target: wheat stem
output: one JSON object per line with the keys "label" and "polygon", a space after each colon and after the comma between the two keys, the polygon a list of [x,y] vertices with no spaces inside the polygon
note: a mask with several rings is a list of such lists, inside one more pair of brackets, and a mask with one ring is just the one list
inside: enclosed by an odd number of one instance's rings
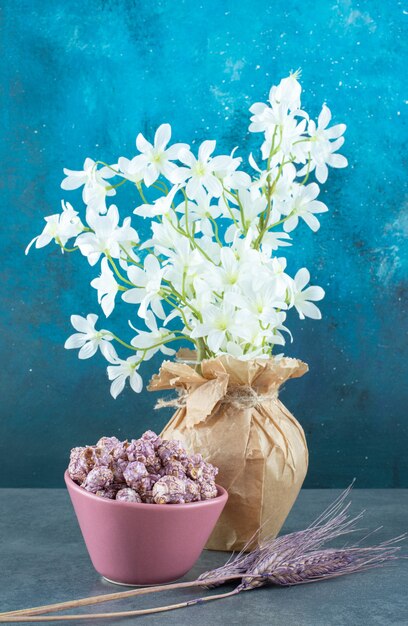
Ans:
{"label": "wheat stem", "polygon": [[109,613],[87,614],[56,616],[45,616],[41,615],[37,616],[28,615],[10,616],[0,616],[0,623],[44,622],[53,621],[91,620],[94,619],[109,619],[123,617],[133,617],[158,613],[174,610],[225,598],[230,597],[240,592],[236,588],[232,591],[207,597],[198,598],[188,601],[154,608],[129,611],[113,612]]}

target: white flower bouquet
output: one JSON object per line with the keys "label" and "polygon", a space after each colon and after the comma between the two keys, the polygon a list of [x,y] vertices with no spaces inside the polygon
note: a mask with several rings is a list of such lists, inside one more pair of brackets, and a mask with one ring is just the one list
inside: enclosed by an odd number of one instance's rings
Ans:
{"label": "white flower bouquet", "polygon": [[[112,330],[96,329],[98,315],[72,315],[71,321],[76,332],[65,343],[66,349],[79,348],[79,359],[88,359],[99,350],[109,363],[107,370],[114,398],[122,391],[128,378],[133,391],[140,392],[143,385],[138,367],[160,350],[165,355],[175,354],[172,344],[185,340],[196,350],[198,362],[227,354],[239,359],[270,358],[274,349],[285,344],[285,334],[292,338],[286,323],[290,308],[295,309],[300,317],[321,318],[321,313],[314,302],[324,298],[323,288],[309,285],[310,275],[306,268],[299,269],[293,279],[286,270],[286,259],[278,254],[279,248],[291,245],[291,233],[303,222],[315,232],[319,227],[318,215],[329,209],[318,198],[320,190],[318,183],[325,183],[329,167],[346,167],[347,159],[336,152],[343,144],[344,123],[329,127],[331,112],[324,104],[316,124],[301,108],[299,74],[293,73],[271,89],[268,103],[253,103],[249,131],[261,134],[260,160],[249,154],[248,164],[251,174],[242,169],[243,162],[234,149],[230,155],[215,155],[216,141],[208,140],[199,145],[197,157],[187,144],[170,144],[171,126],[163,123],[156,131],[153,145],[140,133],[136,139],[137,155],[130,159],[121,157],[112,165],[86,158],[82,171],[66,170],[61,186],[65,191],[83,187],[84,217],[68,203],[62,202],[62,213],[48,216],[43,232],[30,243],[40,248],[54,241],[63,253],[79,250],[92,266],[99,264],[100,273],[91,283],[104,314],[108,317],[119,299],[132,306],[129,323],[134,335],[129,339],[120,338]],[[128,215],[122,222],[116,204],[107,205],[125,183],[135,187],[135,216],[149,221],[150,237],[142,242]],[[131,356],[118,355],[115,346],[131,351]]]}
{"label": "white flower bouquet", "polygon": [[[229,491],[229,501],[207,546],[215,549],[242,550],[254,537],[276,536],[297,496],[307,471],[308,451],[302,427],[277,398],[280,385],[288,379],[304,375],[307,364],[275,353],[291,335],[286,323],[292,308],[300,317],[321,318],[316,302],[324,298],[323,288],[309,285],[310,273],[303,266],[291,278],[279,249],[291,245],[291,233],[303,222],[315,232],[320,226],[317,216],[329,209],[317,199],[330,167],[346,167],[346,158],[336,152],[343,144],[344,123],[328,127],[332,115],[324,104],[316,124],[301,108],[299,76],[296,72],[271,88],[268,103],[252,104],[249,131],[261,134],[260,158],[249,155],[247,168],[233,150],[230,155],[214,155],[217,142],[208,139],[200,145],[196,156],[187,144],[170,144],[171,126],[163,123],[156,131],[153,144],[139,134],[135,142],[139,153],[130,159],[121,156],[114,165],[86,158],[83,171],[64,170],[63,190],[83,188],[84,218],[69,203],[62,202],[63,213],[47,217],[44,231],[30,243],[40,248],[54,240],[63,253],[79,250],[92,267],[100,262],[100,275],[91,280],[104,314],[108,318],[119,299],[134,307],[128,317],[133,336],[124,339],[108,329],[96,329],[97,314],[70,317],[76,333],[69,337],[64,347],[79,349],[79,358],[88,359],[99,350],[109,363],[107,370],[114,399],[123,390],[128,378],[133,391],[142,391],[141,364],[159,351],[168,356],[175,354],[174,344],[193,346],[192,364],[167,360],[149,385],[150,390],[177,389],[178,398],[162,404],[178,407],[162,434],[166,439],[177,439],[219,468],[219,483]],[[142,241],[128,216],[121,222],[116,204],[106,205],[122,185],[131,183],[136,197],[133,214],[148,221],[149,235]],[[130,357],[117,353],[129,349]]]}

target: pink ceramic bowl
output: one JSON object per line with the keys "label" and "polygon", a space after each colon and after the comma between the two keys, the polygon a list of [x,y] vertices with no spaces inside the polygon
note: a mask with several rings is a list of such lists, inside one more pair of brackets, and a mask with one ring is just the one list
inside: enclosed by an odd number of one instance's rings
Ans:
{"label": "pink ceramic bowl", "polygon": [[226,503],[228,495],[225,489],[217,485],[219,495],[214,499],[186,504],[158,505],[154,504],[134,503],[105,499],[90,493],[77,485],[65,471],[64,479],[92,562],[98,573],[113,582],[132,585],[143,585],[164,583],[180,578],[191,569],[199,557]]}

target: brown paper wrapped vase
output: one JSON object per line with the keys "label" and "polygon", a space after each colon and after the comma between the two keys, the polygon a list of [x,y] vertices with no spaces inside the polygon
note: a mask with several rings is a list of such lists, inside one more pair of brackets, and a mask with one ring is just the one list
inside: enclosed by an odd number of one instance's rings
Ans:
{"label": "brown paper wrapped vase", "polygon": [[240,550],[246,547],[261,526],[260,541],[264,536],[275,536],[282,526],[302,486],[308,468],[308,451],[303,429],[294,417],[278,399],[278,388],[288,379],[302,376],[309,369],[305,363],[292,358],[261,359],[242,361],[229,356],[202,361],[200,373],[189,363],[164,361],[158,375],[154,376],[149,386],[150,390],[176,389],[179,397],[169,402],[159,401],[158,406],[178,406],[176,412],[161,434],[167,439],[180,439],[189,450],[201,453],[205,459],[220,468],[216,481],[228,490],[229,500],[206,547],[216,550]]}

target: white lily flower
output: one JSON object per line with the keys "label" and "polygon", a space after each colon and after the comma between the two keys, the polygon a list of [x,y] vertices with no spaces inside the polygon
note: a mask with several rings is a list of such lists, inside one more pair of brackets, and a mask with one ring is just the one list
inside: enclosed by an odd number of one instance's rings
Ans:
{"label": "white lily flower", "polygon": [[41,248],[47,245],[53,240],[61,246],[65,246],[69,239],[76,236],[83,231],[84,227],[78,215],[70,203],[66,203],[62,200],[61,204],[63,210],[61,214],[55,214],[45,218],[46,224],[41,234],[33,238],[25,250],[26,256],[34,242],[36,248]]}
{"label": "white lily flower", "polygon": [[263,280],[254,276],[246,279],[242,286],[241,292],[228,294],[228,300],[240,309],[243,309],[249,312],[255,320],[270,324],[277,308],[284,309],[286,308],[285,298],[286,286],[274,277],[270,277],[268,281]]}
{"label": "white lily flower", "polygon": [[302,268],[296,273],[294,281],[294,305],[299,315],[300,319],[304,319],[307,317],[314,319],[321,319],[321,313],[317,306],[312,302],[322,300],[325,294],[324,290],[318,286],[310,286],[305,289],[310,280],[310,273],[306,268]]}
{"label": "white lily flower", "polygon": [[153,202],[153,204],[143,204],[134,209],[133,213],[142,217],[147,217],[152,218],[158,216],[168,215],[172,209],[172,205],[174,198],[176,194],[179,189],[179,185],[175,185],[167,195],[160,197]]}
{"label": "white lily flower", "polygon": [[155,254],[160,255],[168,256],[170,253],[178,248],[180,242],[186,238],[176,230],[177,224],[177,220],[170,212],[162,222],[151,221],[151,225],[152,237],[144,242],[140,247],[141,250],[153,247]]}
{"label": "white lily flower", "polygon": [[111,343],[113,336],[109,331],[104,330],[96,331],[95,326],[99,316],[92,314],[88,314],[86,318],[76,315],[71,315],[71,324],[78,332],[71,335],[66,341],[64,345],[66,349],[79,349],[78,358],[83,359],[87,359],[93,356],[99,348],[102,354],[107,358],[115,353],[114,349]]}
{"label": "white lily flower", "polygon": [[113,364],[107,367],[108,379],[113,382],[110,387],[110,393],[115,400],[123,390],[128,378],[131,387],[134,392],[139,393],[143,390],[143,379],[137,371],[140,363],[140,357],[137,355],[131,356],[124,360],[120,359],[117,355],[112,358],[108,359]]}
{"label": "white lily flower", "polygon": [[248,344],[238,338],[234,338],[234,341],[228,341],[226,344],[225,351],[219,354],[227,354],[232,356],[240,360],[245,361],[249,360],[262,358],[266,359],[270,357],[269,353],[263,353],[264,347],[260,346],[256,348],[252,347],[248,350]]}
{"label": "white lily flower", "polygon": [[114,275],[109,266],[108,259],[104,257],[101,263],[101,275],[90,282],[91,286],[98,290],[98,302],[107,318],[113,311],[115,304],[115,298],[118,291],[118,285]]}
{"label": "white lily flower", "polygon": [[171,180],[176,183],[183,183],[187,181],[186,188],[187,197],[194,200],[203,188],[214,197],[218,197],[222,194],[223,188],[220,180],[216,173],[229,168],[233,159],[229,156],[224,156],[210,157],[216,146],[216,141],[212,140],[206,140],[200,145],[197,158],[188,150],[182,150],[177,158],[188,167],[179,167],[172,173]]}
{"label": "white lily flower", "polygon": [[96,162],[90,158],[86,158],[83,166],[83,170],[72,170],[64,168],[64,173],[66,176],[61,183],[61,188],[67,190],[73,190],[98,180],[100,184],[104,184],[105,180],[115,176],[115,172],[110,168],[105,166],[98,170]]}
{"label": "white lily flower", "polygon": [[118,160],[119,174],[128,180],[136,184],[140,183],[143,179],[144,175],[144,169],[142,164],[138,161],[136,156],[131,160],[125,157],[120,157]]}
{"label": "white lily flower", "polygon": [[142,318],[146,318],[148,306],[150,306],[156,316],[164,320],[166,316],[161,302],[162,298],[159,294],[164,271],[155,255],[150,254],[144,259],[144,269],[132,265],[128,269],[128,278],[135,286],[122,294],[122,297],[125,302],[133,304],[139,304],[138,315]]}
{"label": "white lily flower", "polygon": [[311,229],[315,232],[320,228],[320,223],[315,215],[321,213],[329,211],[327,207],[323,202],[315,200],[320,192],[319,186],[314,182],[306,186],[297,185],[292,188],[292,196],[288,201],[281,204],[281,209],[284,214],[289,215],[288,219],[284,222],[283,227],[286,232],[291,232],[297,227],[299,218],[302,218]]}
{"label": "white lily flower", "polygon": [[84,162],[83,169],[77,171],[64,168],[64,173],[66,176],[61,183],[61,188],[67,190],[73,190],[83,186],[83,201],[92,209],[102,213],[106,213],[106,207],[105,200],[107,195],[112,196],[116,194],[116,190],[112,188],[106,180],[116,175],[115,166],[109,167],[105,166],[100,169],[97,168],[97,163],[88,157]]}
{"label": "white lily flower", "polygon": [[168,356],[173,356],[176,351],[165,344],[161,343],[174,337],[174,334],[166,328],[158,328],[156,319],[154,315],[151,311],[147,311],[144,321],[149,331],[149,332],[136,329],[132,324],[131,327],[139,333],[131,340],[131,344],[141,353],[143,352],[143,356],[144,360],[148,360],[159,351]]}
{"label": "white lily flower", "polygon": [[[202,275],[204,268],[208,266],[209,262],[203,256],[198,249],[192,249],[189,240],[184,237],[181,237],[176,249],[167,251],[168,261],[164,269],[164,275],[166,279],[171,282],[180,293],[184,292],[190,294],[194,281],[196,277]],[[201,244],[204,241],[200,239]]]}
{"label": "white lily flower", "polygon": [[182,150],[188,150],[189,146],[187,144],[179,143],[175,144],[168,148],[167,147],[171,137],[171,128],[170,124],[162,124],[156,131],[154,139],[154,145],[147,141],[141,133],[136,137],[136,147],[141,153],[132,160],[132,167],[139,171],[143,171],[144,182],[148,187],[154,183],[158,178],[162,173],[166,178],[170,180],[173,173],[177,168],[173,161],[179,159],[179,155]]}
{"label": "white lily flower", "polygon": [[335,154],[341,147],[344,142],[344,137],[342,137],[346,129],[346,124],[338,124],[327,129],[327,127],[331,119],[331,113],[329,108],[324,104],[318,119],[317,127],[313,120],[310,120],[308,127],[308,133],[310,137],[310,141],[305,144],[311,155],[311,161],[310,165],[306,165],[298,172],[298,176],[304,176],[306,172],[315,170],[317,180],[321,183],[325,183],[328,176],[328,166],[335,168],[342,168],[347,167],[348,163],[347,159],[343,155]]}
{"label": "white lily flower", "polygon": [[92,211],[87,211],[87,222],[93,232],[82,233],[76,240],[76,244],[79,248],[82,254],[86,256],[90,265],[95,265],[103,253],[115,259],[119,259],[122,255],[122,248],[126,249],[129,246],[138,242],[139,238],[137,233],[131,226],[131,217],[126,217],[121,228],[119,225],[119,213],[116,205],[111,205],[106,215],[100,215]]}
{"label": "white lily flower", "polygon": [[279,247],[291,246],[291,238],[289,234],[285,232],[280,232],[268,231],[263,237],[261,247],[262,251],[268,256],[271,256],[274,251],[278,250]]}
{"label": "white lily flower", "polygon": [[191,333],[191,338],[198,338],[205,337],[209,347],[212,352],[218,353],[226,339],[228,332],[235,320],[236,314],[235,306],[229,302],[223,301],[219,307],[211,304],[206,307],[202,312],[203,322],[197,324]]}

